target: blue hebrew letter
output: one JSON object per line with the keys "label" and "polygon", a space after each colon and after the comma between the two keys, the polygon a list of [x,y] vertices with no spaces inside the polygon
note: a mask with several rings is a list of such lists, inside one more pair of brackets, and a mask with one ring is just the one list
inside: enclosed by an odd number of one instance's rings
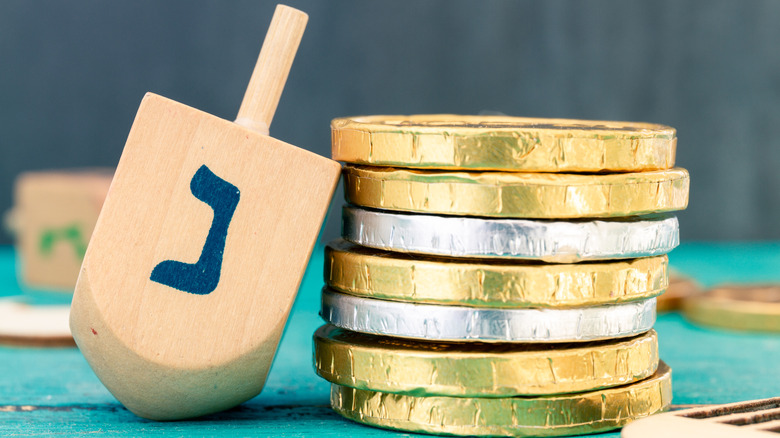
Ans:
{"label": "blue hebrew letter", "polygon": [[203,295],[208,294],[215,290],[219,282],[228,228],[240,198],[240,192],[237,187],[216,176],[207,166],[203,165],[197,170],[191,181],[190,186],[192,194],[199,200],[210,206],[214,213],[213,220],[199,259],[193,264],[170,260],[163,261],[154,268],[150,276],[151,280],[188,293]]}

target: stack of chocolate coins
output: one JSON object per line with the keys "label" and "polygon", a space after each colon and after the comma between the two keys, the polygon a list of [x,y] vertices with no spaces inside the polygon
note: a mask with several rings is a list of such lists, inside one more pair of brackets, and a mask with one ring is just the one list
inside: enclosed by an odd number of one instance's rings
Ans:
{"label": "stack of chocolate coins", "polygon": [[656,299],[668,287],[667,253],[679,243],[678,221],[669,212],[687,207],[689,179],[686,170],[673,167],[677,135],[672,128],[655,124],[532,119],[498,116],[375,116],[333,120],[333,158],[346,163],[342,238],[327,245],[321,315],[328,322],[315,333],[315,367],[318,374],[332,383],[331,405],[339,414],[362,423],[401,430],[460,435],[565,435],[606,431],[667,408],[671,401],[671,369],[659,360],[655,323]]}

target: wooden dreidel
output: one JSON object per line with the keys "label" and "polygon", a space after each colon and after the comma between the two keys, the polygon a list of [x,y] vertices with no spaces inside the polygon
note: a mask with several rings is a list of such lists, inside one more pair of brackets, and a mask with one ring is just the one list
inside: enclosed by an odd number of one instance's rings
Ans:
{"label": "wooden dreidel", "polygon": [[23,283],[31,288],[73,292],[87,246],[111,182],[113,171],[109,169],[71,170],[25,172],[18,177],[15,184],[15,204],[11,213],[15,238],[21,266],[20,276]]}
{"label": "wooden dreidel", "polygon": [[272,138],[266,134],[308,17],[302,12],[280,5],[276,10],[235,124],[150,93],[143,98],[84,260],[72,304],[71,327],[76,342],[100,380],[130,411],[148,419],[167,420],[188,418],[225,410],[260,393],[340,173],[340,164]]}

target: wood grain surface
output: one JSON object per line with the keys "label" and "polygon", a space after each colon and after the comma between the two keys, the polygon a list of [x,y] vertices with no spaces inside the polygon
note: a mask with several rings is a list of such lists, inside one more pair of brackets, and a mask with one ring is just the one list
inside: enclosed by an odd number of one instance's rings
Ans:
{"label": "wood grain surface", "polygon": [[[128,411],[112,397],[91,371],[78,350],[0,347],[0,436],[39,436],[45,434],[77,435],[89,433],[120,436],[136,436],[145,432],[163,436],[202,435],[213,436],[280,436],[293,437],[400,436],[394,432],[362,426],[341,418],[328,407],[329,385],[314,374],[312,362],[312,333],[323,323],[318,315],[320,290],[322,286],[323,246],[318,245],[313,254],[264,390],[259,396],[233,409],[194,421],[158,422],[141,419]],[[674,405],[682,406],[722,403],[770,397],[780,393],[780,381],[776,375],[776,365],[780,360],[780,337],[701,328],[688,323],[677,313],[667,313],[659,317],[655,327],[659,335],[660,356],[673,368]],[[672,266],[700,281],[705,286],[725,282],[780,281],[780,243],[740,244],[684,243],[669,256]],[[20,293],[14,278],[13,249],[0,247],[0,293],[11,295]],[[616,432],[603,436],[618,437]]]}

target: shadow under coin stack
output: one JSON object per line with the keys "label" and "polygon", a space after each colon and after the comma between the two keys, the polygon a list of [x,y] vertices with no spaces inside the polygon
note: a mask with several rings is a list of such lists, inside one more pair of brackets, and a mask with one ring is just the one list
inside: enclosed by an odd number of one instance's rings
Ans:
{"label": "shadow under coin stack", "polygon": [[667,408],[671,401],[671,369],[658,359],[655,298],[668,287],[667,253],[679,243],[678,220],[667,213],[687,207],[689,179],[686,170],[673,167],[676,143],[675,129],[654,124],[531,119],[497,116],[373,116],[333,120],[333,158],[347,163],[344,170],[347,205],[343,210],[343,238],[327,245],[321,315],[328,323],[314,334],[316,372],[332,383],[331,406],[341,415],[364,424],[409,431],[462,435],[565,435],[606,431]]}

